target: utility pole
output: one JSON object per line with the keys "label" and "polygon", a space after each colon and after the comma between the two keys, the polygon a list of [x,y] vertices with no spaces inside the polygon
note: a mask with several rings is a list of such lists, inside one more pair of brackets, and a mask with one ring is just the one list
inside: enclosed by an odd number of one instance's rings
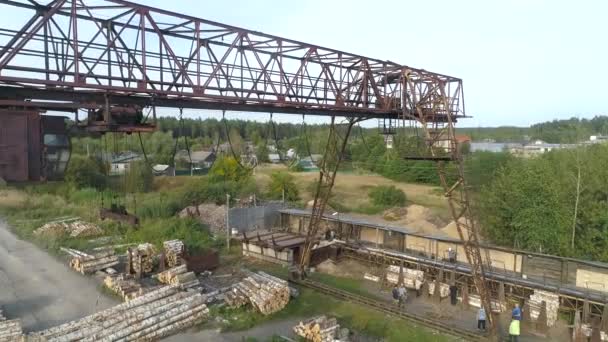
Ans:
{"label": "utility pole", "polygon": [[285,189],[283,186],[282,191],[282,202],[284,208],[285,206]]}
{"label": "utility pole", "polygon": [[230,236],[231,236],[229,220],[230,198],[230,194],[226,194],[226,221],[226,226],[227,234],[226,238],[227,248],[228,252],[230,249]]}

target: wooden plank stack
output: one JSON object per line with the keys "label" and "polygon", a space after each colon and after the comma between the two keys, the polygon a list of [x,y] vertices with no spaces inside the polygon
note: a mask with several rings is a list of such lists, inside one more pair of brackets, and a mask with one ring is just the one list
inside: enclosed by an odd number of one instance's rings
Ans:
{"label": "wooden plank stack", "polygon": [[104,285],[113,292],[120,296],[123,300],[123,301],[127,302],[135,298],[142,296],[145,292],[140,283],[131,275],[123,274],[117,275],[111,275],[107,276],[104,280]]}
{"label": "wooden plank stack", "polygon": [[[449,285],[445,283],[441,282],[440,281],[440,286],[439,290],[440,296],[441,298],[445,298],[449,296]],[[435,290],[435,285],[437,281],[433,280],[428,283],[428,293],[429,295],[433,295]]]}
{"label": "wooden plank stack", "polygon": [[24,337],[21,325],[21,321],[19,319],[11,320],[7,320],[4,316],[2,310],[0,310],[0,342],[13,342],[24,341]]}
{"label": "wooden plank stack", "polygon": [[68,235],[71,237],[89,237],[103,234],[103,229],[96,225],[88,222],[82,221],[76,218],[72,218],[64,220],[49,222],[40,227],[34,231],[34,235],[39,236],[57,236]]}
{"label": "wooden plank stack", "polygon": [[[502,303],[497,299],[492,298],[491,301],[492,312],[499,313],[506,311],[506,304]],[[481,300],[479,295],[473,294],[469,294],[468,297],[468,303],[469,305],[474,307],[479,308],[481,307]]]}
{"label": "wooden plank stack", "polygon": [[317,342],[333,342],[340,331],[340,327],[335,318],[329,318],[323,315],[301,322],[293,328],[294,332],[301,337],[308,341]]}
{"label": "wooden plank stack", "polygon": [[180,265],[182,262],[182,257],[185,249],[184,244],[181,240],[172,240],[163,242],[163,246],[165,253],[165,261],[168,267],[174,267]]}
{"label": "wooden plank stack", "polygon": [[132,271],[139,274],[143,275],[151,273],[153,270],[153,259],[156,251],[154,246],[149,243],[143,243],[134,248],[130,248],[128,253],[130,253],[130,258],[132,265]]}
{"label": "wooden plank stack", "polygon": [[28,341],[66,342],[77,341],[85,342],[138,341],[156,341],[199,323],[209,317],[209,311],[201,294],[191,291],[182,291],[176,286],[165,286],[133,300],[99,312],[89,316],[32,334],[28,337]]}
{"label": "wooden plank stack", "polygon": [[73,256],[68,265],[73,269],[83,274],[90,274],[95,272],[101,270],[115,266],[119,264],[119,259],[117,255],[115,255],[113,250],[108,250],[94,254],[89,254],[73,249],[61,247],[61,250]]}
{"label": "wooden plank stack", "polygon": [[528,303],[530,307],[530,315],[533,320],[537,320],[538,319],[543,301],[546,303],[547,326],[552,327],[558,319],[559,301],[559,297],[557,294],[545,291],[535,290],[533,294],[530,297]]}
{"label": "wooden plank stack", "polygon": [[290,297],[290,290],[287,281],[275,277],[261,271],[252,274],[233,286],[233,290],[227,293],[231,293],[227,297],[232,297],[227,300],[227,304],[234,307],[242,306],[242,302],[246,300],[249,303],[258,311],[264,315],[268,315],[281,310],[288,304]]}
{"label": "wooden plank stack", "polygon": [[[424,281],[424,271],[407,268],[403,266],[403,280],[405,287],[412,289],[419,290],[422,285]],[[392,265],[387,267],[386,272],[386,278],[387,282],[394,284],[398,284],[399,280],[400,267]]]}

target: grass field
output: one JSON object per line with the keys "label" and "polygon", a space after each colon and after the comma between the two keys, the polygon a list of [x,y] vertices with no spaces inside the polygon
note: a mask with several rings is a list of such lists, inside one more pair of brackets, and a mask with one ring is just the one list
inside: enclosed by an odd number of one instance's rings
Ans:
{"label": "grass field", "polygon": [[[351,212],[365,214],[380,214],[382,209],[376,211],[367,194],[373,187],[381,185],[392,185],[400,189],[406,194],[407,204],[417,204],[429,208],[433,214],[444,220],[450,219],[446,201],[441,194],[440,188],[427,185],[403,183],[394,181],[378,175],[369,173],[346,172],[337,174],[336,182],[332,191],[332,199],[329,205],[339,206],[334,209],[344,212]],[[313,199],[314,194],[310,192],[310,184],[317,181],[319,172],[292,172],[291,174],[295,177],[303,204]],[[286,167],[281,165],[266,165],[256,168],[255,180],[262,189],[269,183],[270,173],[281,170],[285,171]]]}

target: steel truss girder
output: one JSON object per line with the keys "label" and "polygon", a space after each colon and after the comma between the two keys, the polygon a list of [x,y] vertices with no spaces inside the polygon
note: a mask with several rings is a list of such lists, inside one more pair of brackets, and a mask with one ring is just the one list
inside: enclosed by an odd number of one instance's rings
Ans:
{"label": "steel truss girder", "polygon": [[401,114],[417,118],[422,103],[428,103],[438,85],[446,85],[450,104],[446,112],[436,112],[426,119],[446,121],[448,111],[454,119],[464,116],[462,81],[457,78],[416,68],[283,38],[121,0],[94,0],[57,0],[38,5],[26,0],[0,0],[0,8],[18,8],[25,13],[23,25],[17,29],[0,27],[0,83],[23,88],[41,90],[68,90],[75,93],[107,92],[116,97],[129,96],[178,99],[197,108],[196,103],[226,104],[230,106],[251,107],[275,112],[316,114],[326,112],[342,116],[391,117],[395,118]]}

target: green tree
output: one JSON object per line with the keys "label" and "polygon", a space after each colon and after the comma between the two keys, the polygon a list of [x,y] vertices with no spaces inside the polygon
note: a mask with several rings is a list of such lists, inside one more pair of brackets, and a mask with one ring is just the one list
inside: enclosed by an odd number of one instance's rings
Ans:
{"label": "green tree", "polygon": [[270,182],[268,186],[267,193],[270,198],[275,199],[281,199],[284,191],[285,193],[285,201],[295,201],[299,200],[299,192],[295,181],[295,177],[289,173],[281,171],[273,172],[270,176]]}
{"label": "green tree", "polygon": [[77,188],[84,188],[91,187],[100,189],[105,186],[104,166],[93,159],[81,156],[73,156],[71,159],[65,174],[65,181]]}
{"label": "green tree", "polygon": [[391,185],[392,186],[377,186],[371,189],[368,194],[373,204],[379,206],[389,207],[400,206],[404,206],[406,201],[406,195],[401,189],[397,189],[395,186]]}
{"label": "green tree", "polygon": [[244,182],[248,180],[251,176],[251,171],[240,166],[238,162],[234,157],[230,156],[221,156],[214,162],[213,166],[209,172],[209,177],[212,182],[230,181],[233,182]]}
{"label": "green tree", "polygon": [[264,142],[262,142],[257,145],[256,150],[256,157],[258,162],[261,163],[266,163],[270,162],[269,155],[269,150],[267,146]]}

